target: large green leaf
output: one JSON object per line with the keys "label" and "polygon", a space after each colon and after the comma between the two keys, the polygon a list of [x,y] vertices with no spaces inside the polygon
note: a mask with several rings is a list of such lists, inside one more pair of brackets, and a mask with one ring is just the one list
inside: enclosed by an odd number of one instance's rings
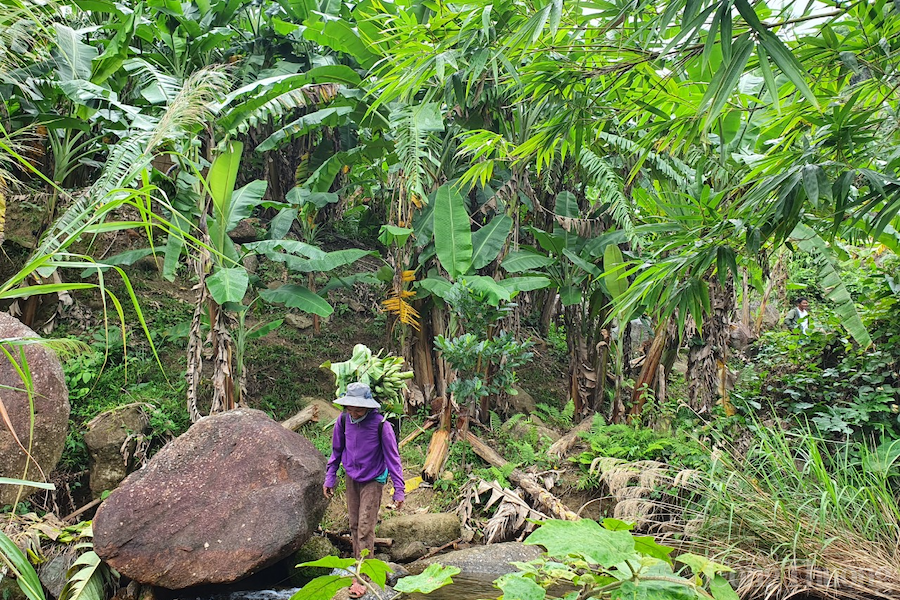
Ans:
{"label": "large green leaf", "polygon": [[34,569],[22,551],[16,546],[14,542],[0,530],[0,552],[8,563],[11,568],[15,570],[16,574],[16,581],[22,591],[29,600],[46,600],[41,583]]}
{"label": "large green leaf", "polygon": [[56,46],[53,52],[53,56],[58,78],[60,82],[70,81],[76,79],[89,80],[91,76],[91,61],[99,54],[97,49],[83,42],[81,33],[61,24],[55,24]]}
{"label": "large green leaf", "polygon": [[102,571],[103,567],[100,557],[93,551],[88,551],[81,555],[73,564],[68,573],[69,578],[64,587],[60,596],[60,600],[105,600],[104,581]]}
{"label": "large green leaf", "polygon": [[275,239],[256,242],[251,242],[243,245],[244,248],[265,255],[272,260],[284,262],[286,256],[291,255],[297,255],[308,258],[323,258],[328,254],[316,246],[295,240],[281,239]]}
{"label": "large green leaf", "polygon": [[296,308],[305,312],[315,314],[321,317],[328,317],[334,310],[327,301],[307,288],[303,286],[292,284],[288,284],[272,290],[264,290],[259,294],[263,299],[270,302],[283,304],[291,308]]}
{"label": "large green leaf", "polygon": [[452,184],[445,184],[438,189],[435,198],[435,205],[434,212],[435,226],[434,235],[436,252],[441,264],[447,271],[451,279],[455,279],[468,272],[472,265],[473,251],[472,235],[464,198]]}
{"label": "large green leaf", "polygon": [[206,279],[206,284],[209,291],[214,300],[220,305],[229,302],[241,302],[246,292],[249,281],[249,277],[247,271],[241,267],[219,269],[212,275]]}
{"label": "large green leaf", "polygon": [[388,564],[381,560],[377,559],[365,559],[360,569],[361,574],[367,576],[373,583],[382,588],[386,585],[387,575],[393,571]]}
{"label": "large green leaf", "polygon": [[345,249],[326,253],[322,256],[313,258],[305,259],[288,255],[284,255],[282,260],[289,269],[293,271],[306,273],[315,272],[327,272],[351,264],[364,256],[376,254],[374,252],[361,249]]}
{"label": "large green leaf", "polygon": [[304,37],[309,40],[338,51],[346,53],[354,57],[365,68],[371,67],[378,57],[360,37],[358,33],[352,25],[344,20],[334,19],[330,19],[323,21],[311,22],[307,21],[307,28],[304,32]]}
{"label": "large green leaf", "polygon": [[539,585],[532,579],[526,577],[521,573],[511,573],[502,576],[496,581],[496,586],[500,588],[503,593],[503,600],[543,600],[546,596],[546,590]]}
{"label": "large green leaf", "polygon": [[452,577],[460,573],[460,568],[452,566],[443,566],[432,562],[420,575],[402,577],[393,588],[397,591],[408,594],[413,593],[417,593],[428,594],[446,585],[452,583]]}
{"label": "large green leaf", "polygon": [[612,298],[615,299],[624,294],[628,287],[628,279],[624,274],[625,268],[624,258],[620,249],[614,244],[608,244],[604,250],[604,282]]}
{"label": "large green leaf", "polygon": [[498,306],[501,301],[508,301],[511,299],[509,290],[490,277],[484,276],[470,276],[465,277],[465,281],[472,290],[482,293],[493,306]]}
{"label": "large green leaf", "polygon": [[430,276],[417,282],[417,287],[421,287],[433,295],[443,299],[447,297],[447,295],[451,290],[454,284],[441,277]]}
{"label": "large green leaf", "polygon": [[510,292],[511,298],[520,292],[532,291],[539,289],[544,289],[551,286],[552,282],[549,278],[541,276],[527,276],[523,277],[508,277],[496,282]]}
{"label": "large green leaf", "polygon": [[739,596],[734,590],[728,580],[722,576],[717,574],[709,582],[710,591],[715,599],[716,600],[739,600]]}
{"label": "large green leaf", "polygon": [[233,230],[242,220],[250,216],[254,208],[261,204],[265,195],[267,188],[267,181],[263,180],[254,180],[241,188],[233,192],[231,200],[226,208],[225,218],[227,223],[226,232]]}
{"label": "large green leaf", "polygon": [[[318,567],[336,569],[347,569],[356,564],[356,559],[348,558],[340,558],[336,556],[327,556],[313,561],[304,562],[297,565],[299,567]],[[367,351],[369,350],[364,346],[358,344],[354,349],[353,358],[358,355],[357,349],[361,346]],[[371,356],[371,352],[368,352],[367,358]]]}
{"label": "large green leaf", "polygon": [[210,195],[212,196],[215,219],[219,226],[219,239],[214,241],[216,248],[221,249],[224,244],[224,237],[227,231],[225,226],[228,222],[229,210],[239,169],[243,147],[241,142],[231,141],[221,153],[214,159],[207,176]]}
{"label": "large green leaf", "polygon": [[296,186],[289,191],[285,197],[286,202],[296,207],[302,207],[307,204],[311,204],[317,209],[321,209],[330,204],[338,202],[339,198],[338,194],[329,192],[314,192],[304,187]]}
{"label": "large green leaf", "polygon": [[349,577],[334,575],[327,575],[316,578],[309,582],[292,596],[289,600],[321,600],[333,598],[338,591],[351,585],[353,578]]}
{"label": "large green leaf", "polygon": [[378,239],[384,246],[389,247],[393,244],[395,244],[399,247],[403,247],[406,243],[407,239],[414,233],[412,229],[388,224],[381,227]]}
{"label": "large green leaf", "polygon": [[269,240],[281,240],[288,232],[297,216],[298,212],[297,208],[282,208],[270,222],[268,236]]}
{"label": "large green leaf", "polygon": [[472,234],[473,252],[472,269],[480,269],[491,263],[498,255],[504,244],[513,224],[513,220],[508,215],[497,215],[489,223]]}
{"label": "large green leaf", "polygon": [[554,264],[557,262],[554,258],[542,254],[533,249],[524,247],[517,251],[511,252],[502,261],[501,265],[508,273],[517,273],[525,271],[539,270]]}
{"label": "large green leaf", "polygon": [[678,581],[679,578],[673,576],[663,580],[625,580],[618,589],[611,591],[610,600],[697,600],[701,598],[695,590],[687,580]]}
{"label": "large green leaf", "polygon": [[816,257],[819,264],[820,285],[826,293],[826,298],[834,304],[834,312],[840,317],[842,325],[861,347],[867,348],[872,344],[872,340],[836,267],[834,253],[825,241],[814,230],[802,223],[798,223],[790,237],[795,240],[800,249]]}
{"label": "large green leaf", "polygon": [[637,558],[634,539],[629,531],[611,531],[602,527],[595,521],[588,519],[576,521],[548,520],[525,540],[525,544],[538,544],[544,547],[551,557],[562,557],[573,556],[582,557],[591,563],[608,568],[625,561]]}
{"label": "large green leaf", "polygon": [[316,129],[323,127],[335,127],[346,123],[348,115],[353,111],[352,107],[346,106],[337,106],[322,109],[302,116],[277,130],[256,147],[256,151],[261,152],[267,151],[275,148],[297,136],[303,136]]}

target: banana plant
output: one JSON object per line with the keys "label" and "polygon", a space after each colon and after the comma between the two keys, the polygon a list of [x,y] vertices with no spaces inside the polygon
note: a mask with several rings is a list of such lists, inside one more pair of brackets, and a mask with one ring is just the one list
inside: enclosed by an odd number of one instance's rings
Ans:
{"label": "banana plant", "polygon": [[[244,353],[236,351],[232,334],[236,324],[235,313],[245,311],[244,298],[248,290],[250,278],[228,234],[262,202],[267,186],[265,181],[255,180],[235,191],[235,187],[244,144],[230,140],[213,161],[206,178],[198,180],[197,185],[202,187],[196,213],[198,234],[204,245],[192,261],[194,270],[199,279],[196,302],[188,340],[187,395],[188,408],[193,421],[200,418],[197,402],[202,368],[202,316],[208,315],[214,363],[212,412],[233,409],[241,400],[241,391],[244,387],[235,376],[245,374],[243,365],[234,363],[235,357],[241,359]],[[178,236],[177,232],[171,235],[166,251],[180,253],[181,243],[172,243]]]}
{"label": "banana plant", "polygon": [[[535,246],[524,245],[504,258],[501,265],[507,273],[517,274],[526,273],[546,279],[548,287],[558,295],[563,310],[570,361],[569,374],[569,392],[578,414],[588,410],[600,410],[603,403],[607,365],[612,340],[606,324],[611,295],[621,283],[621,270],[612,278],[596,265],[603,259],[605,250],[626,241],[623,231],[613,231],[591,238],[584,237],[557,224],[551,232],[532,227],[527,229],[536,242]],[[581,217],[576,197],[570,192],[560,192],[556,198],[554,213],[568,224]]]}

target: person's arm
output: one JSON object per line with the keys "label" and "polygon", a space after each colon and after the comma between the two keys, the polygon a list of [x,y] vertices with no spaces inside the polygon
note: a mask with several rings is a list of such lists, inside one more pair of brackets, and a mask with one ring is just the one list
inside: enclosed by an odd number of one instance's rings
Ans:
{"label": "person's arm", "polygon": [[332,444],[332,452],[327,464],[326,470],[325,481],[323,487],[323,492],[326,497],[331,497],[337,480],[337,472],[340,466],[343,452],[345,444],[344,417],[346,413],[342,413],[338,418],[334,426]]}
{"label": "person's arm", "polygon": [[799,315],[795,306],[786,315],[783,323],[786,328],[791,331],[794,331],[797,327]]}
{"label": "person's arm", "polygon": [[382,448],[388,470],[394,489],[393,500],[399,504],[405,501],[405,485],[402,468],[397,439],[393,428],[387,421],[382,428]]}

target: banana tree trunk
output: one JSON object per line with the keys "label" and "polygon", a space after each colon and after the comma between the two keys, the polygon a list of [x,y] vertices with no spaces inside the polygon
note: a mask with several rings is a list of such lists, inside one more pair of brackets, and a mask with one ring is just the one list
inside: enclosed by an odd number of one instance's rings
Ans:
{"label": "banana tree trunk", "polygon": [[632,404],[630,413],[634,418],[640,415],[651,392],[656,387],[657,379],[657,373],[668,339],[668,319],[661,321],[657,327],[653,341],[648,351],[641,371],[635,382],[632,398]]}
{"label": "banana tree trunk", "polygon": [[234,344],[230,333],[231,327],[231,319],[227,312],[210,298],[209,303],[211,330],[211,338],[214,360],[213,383],[213,400],[210,414],[235,409],[235,384],[233,374]]}
{"label": "banana tree trunk", "polygon": [[564,307],[563,312],[569,360],[569,397],[573,400],[576,417],[602,410],[605,399],[606,380],[610,353],[608,328],[603,327],[606,317],[605,309],[593,314],[589,304]]}
{"label": "banana tree trunk", "polygon": [[729,320],[734,308],[733,282],[730,276],[725,286],[721,285],[717,274],[706,277],[709,291],[711,313],[704,318],[702,330],[701,344],[692,346],[689,352],[686,376],[688,384],[688,397],[691,408],[699,414],[710,414],[713,406],[717,403],[720,377],[719,373],[720,367],[726,361],[729,335]]}

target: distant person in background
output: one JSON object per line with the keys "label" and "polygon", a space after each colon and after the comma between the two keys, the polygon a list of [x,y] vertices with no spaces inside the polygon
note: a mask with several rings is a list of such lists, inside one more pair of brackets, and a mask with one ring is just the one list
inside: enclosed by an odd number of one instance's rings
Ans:
{"label": "distant person in background", "polygon": [[784,324],[787,329],[791,331],[796,331],[799,329],[801,333],[806,334],[809,329],[809,303],[806,297],[801,297],[796,300],[795,306],[789,311],[784,320]]}
{"label": "distant person in background", "polygon": [[[397,440],[393,428],[378,411],[379,405],[372,395],[368,385],[356,382],[348,385],[344,396],[334,401],[345,408],[334,426],[331,456],[327,464],[323,493],[328,499],[333,496],[339,467],[343,465],[346,476],[346,493],[354,558],[360,558],[362,550],[368,550],[368,559],[374,556],[375,527],[381,504],[383,488],[389,475],[394,487],[393,499],[398,510],[405,500],[405,487]],[[350,589],[350,598],[360,598],[367,589],[359,582],[355,580]]]}

